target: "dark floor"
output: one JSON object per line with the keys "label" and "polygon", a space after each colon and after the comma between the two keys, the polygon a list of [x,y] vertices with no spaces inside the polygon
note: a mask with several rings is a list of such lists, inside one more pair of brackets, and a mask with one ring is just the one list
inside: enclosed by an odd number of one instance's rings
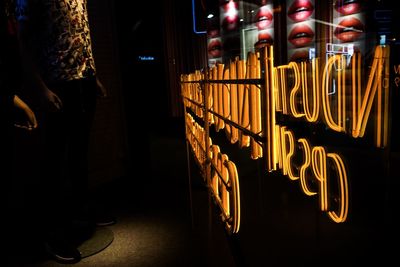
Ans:
{"label": "dark floor", "polygon": [[[112,183],[98,189],[97,193],[117,219],[117,224],[109,226],[114,235],[114,240],[106,249],[94,255],[85,258],[72,266],[121,267],[162,267],[216,266],[219,261],[210,258],[209,246],[206,241],[211,239],[207,234],[208,211],[207,206],[208,195],[200,177],[195,175],[191,176],[192,195],[189,194],[189,184],[187,152],[184,136],[183,120],[174,120],[161,131],[153,131],[149,137],[149,159],[132,161],[132,173],[127,177],[117,179]],[[10,266],[23,267],[35,266],[39,267],[58,266],[65,266],[47,257],[40,246],[33,245],[13,259]],[[196,208],[192,213],[190,199],[199,204],[192,205]],[[233,265],[227,265],[229,261],[224,260],[225,265],[218,265],[222,267]],[[191,168],[197,167],[191,162]]]}

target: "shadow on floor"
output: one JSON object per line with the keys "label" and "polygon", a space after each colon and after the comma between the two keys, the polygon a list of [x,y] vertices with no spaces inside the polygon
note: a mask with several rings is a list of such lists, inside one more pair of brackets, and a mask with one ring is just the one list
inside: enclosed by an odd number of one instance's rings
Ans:
{"label": "shadow on floor", "polygon": [[[124,266],[155,267],[172,266],[177,267],[202,266],[213,266],[205,263],[204,246],[201,226],[192,225],[189,197],[189,182],[188,178],[186,146],[184,135],[183,120],[175,120],[162,131],[152,131],[148,137],[148,159],[132,163],[130,174],[95,189],[97,203],[103,207],[117,218],[117,224],[107,227],[114,233],[114,240],[106,249],[94,255],[83,259],[73,266],[119,267]],[[15,238],[18,249],[11,259],[9,266],[22,267],[30,267],[65,266],[48,258],[40,241],[34,234],[34,229],[29,233],[29,228],[22,222],[19,233],[20,238]],[[202,201],[207,198],[206,188],[198,181],[194,184],[195,200]],[[198,218],[200,222],[205,220]]]}

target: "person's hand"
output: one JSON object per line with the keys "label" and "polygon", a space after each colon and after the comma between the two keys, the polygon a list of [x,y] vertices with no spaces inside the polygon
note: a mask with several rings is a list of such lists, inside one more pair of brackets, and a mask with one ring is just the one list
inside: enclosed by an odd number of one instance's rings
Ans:
{"label": "person's hand", "polygon": [[108,95],[107,96],[107,91],[103,84],[100,81],[96,76],[96,92],[98,97],[102,98],[106,98]]}
{"label": "person's hand", "polygon": [[61,100],[58,96],[58,95],[45,86],[41,90],[42,93],[40,97],[41,105],[42,108],[47,111],[54,112],[61,110],[63,105]]}
{"label": "person's hand", "polygon": [[24,129],[28,130],[32,130],[37,128],[38,125],[35,114],[29,106],[21,99],[16,95],[14,97],[14,105],[18,110],[22,112],[24,116],[20,121],[16,121],[14,124],[15,127]]}

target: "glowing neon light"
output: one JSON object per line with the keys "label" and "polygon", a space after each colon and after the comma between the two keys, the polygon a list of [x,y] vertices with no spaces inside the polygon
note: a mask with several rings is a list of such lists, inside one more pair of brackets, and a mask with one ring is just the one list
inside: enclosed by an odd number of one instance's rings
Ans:
{"label": "glowing neon light", "polygon": [[294,76],[294,82],[295,82],[292,89],[291,89],[289,101],[292,115],[296,118],[299,118],[305,115],[304,113],[301,113],[297,111],[297,109],[296,104],[299,102],[297,98],[297,93],[300,89],[300,78],[301,80],[300,71],[298,65],[296,62],[290,62],[288,67],[293,70]]}
{"label": "glowing neon light", "polygon": [[[238,124],[239,123],[238,114],[239,109],[238,104],[238,88],[237,84],[231,84],[230,87],[230,101],[231,108],[230,106],[231,115],[231,119],[234,123]],[[237,75],[236,70],[237,70],[235,62],[230,62],[230,68],[229,66],[230,72],[230,77],[228,77],[232,80],[236,79]],[[232,131],[230,140],[232,144],[237,142],[239,138],[239,132],[237,128],[236,127],[232,127]]]}
{"label": "glowing neon light", "polygon": [[[249,122],[249,108],[248,104],[249,104],[248,94],[244,84],[239,84],[238,87],[238,92],[239,114],[239,124],[244,128],[248,128]],[[246,76],[245,70],[246,62],[243,60],[238,60],[236,61],[237,69],[237,78],[240,79],[245,79],[245,74]],[[239,146],[240,148],[247,147],[250,145],[250,140],[249,136],[246,135],[241,132],[240,131],[239,138]]]}
{"label": "glowing neon light", "polygon": [[[258,134],[261,130],[261,105],[260,92],[256,85],[251,84],[249,90],[250,96],[249,100],[250,129],[253,133]],[[259,61],[255,53],[249,53],[247,59],[248,57],[247,64],[247,77],[251,79],[260,79],[260,66]],[[250,138],[251,156],[252,159],[257,159],[262,157],[262,149],[259,144],[255,141],[253,137]]]}
{"label": "glowing neon light", "polygon": [[[307,139],[301,137],[296,143],[294,134],[284,126],[277,125],[275,119],[276,111],[292,115],[297,118],[303,117],[310,122],[315,122],[321,117],[330,129],[340,132],[346,132],[346,119],[350,121],[349,127],[354,138],[363,137],[374,102],[376,106],[375,146],[382,147],[387,146],[389,102],[389,47],[377,46],[365,89],[362,91],[361,70],[361,56],[356,52],[351,57],[351,95],[346,95],[345,75],[347,66],[347,58],[343,55],[332,55],[327,58],[321,81],[319,79],[319,59],[312,59],[310,72],[308,63],[290,63],[284,66],[273,67],[273,47],[265,47],[263,60],[264,72],[265,106],[261,107],[260,90],[251,83],[230,84],[228,80],[241,79],[253,79],[261,77],[259,58],[256,54],[248,54],[248,61],[236,60],[230,63],[229,68],[224,71],[223,65],[219,65],[206,74],[209,79],[205,84],[209,109],[226,119],[232,121],[256,134],[260,133],[266,139],[264,148],[268,171],[279,169],[292,180],[300,179],[301,190],[308,196],[319,194],[320,209],[328,214],[331,220],[338,223],[346,221],[348,215],[349,199],[347,172],[342,158],[337,153],[327,153],[322,146],[312,147]],[[210,185],[223,213],[227,228],[233,229],[240,224],[240,216],[233,215],[240,212],[240,203],[232,204],[236,201],[232,194],[238,194],[239,186],[232,192],[232,177],[238,177],[227,155],[221,154],[217,146],[211,145],[209,155],[205,156],[206,141],[212,143],[203,128],[187,114],[186,125],[186,135],[199,161],[206,163],[205,158],[209,158],[217,169],[212,175]],[[199,114],[204,101],[200,83],[205,79],[198,72],[195,76],[181,75],[181,89],[184,104]],[[228,136],[232,143],[238,141],[240,147],[252,145],[252,158],[261,157],[258,143],[238,129],[225,125]],[[303,163],[297,168],[300,174],[296,175],[292,160],[296,155],[296,146],[303,151]],[[222,129],[224,121],[214,116],[216,129]],[[351,104],[350,118],[346,117],[346,101]],[[211,81],[222,79],[227,81],[225,86]],[[334,196],[338,195],[338,205],[331,205]],[[261,109],[266,111],[264,121],[261,121]],[[337,181],[338,189],[331,187],[333,179]],[[336,89],[334,94],[328,95],[333,85]],[[293,88],[287,91],[287,84],[294,84]],[[312,89],[309,88],[310,76],[312,74]],[[317,182],[318,189],[312,187],[313,182]],[[400,66],[394,70],[400,72]],[[184,84],[185,80],[193,83]],[[333,98],[338,105],[333,105]],[[212,120],[212,115],[205,121]],[[332,168],[327,169],[328,162]],[[237,137],[233,137],[236,129]],[[289,70],[294,75],[288,75]],[[346,97],[352,97],[348,102]],[[323,112],[318,112],[321,106]],[[298,105],[302,100],[302,106]]]}
{"label": "glowing neon light", "polygon": [[227,167],[229,176],[229,180],[232,192],[230,195],[231,210],[231,214],[232,222],[229,224],[230,228],[229,230],[233,233],[238,233],[240,228],[240,222],[241,218],[240,217],[241,213],[240,202],[240,189],[237,168],[236,170],[236,165],[231,161],[227,161],[225,165]]}
{"label": "glowing neon light", "polygon": [[[345,81],[344,77],[345,73],[345,59],[343,55],[335,55],[330,57],[329,57],[323,73],[322,84],[322,93],[321,95],[325,121],[329,128],[335,131],[340,132],[345,132],[345,109],[346,111],[345,102]],[[339,67],[337,70],[338,82],[337,89],[338,87],[337,98],[337,122],[335,122],[332,115],[329,94],[330,75],[332,72],[333,66],[337,63]]]}
{"label": "glowing neon light", "polygon": [[212,145],[210,150],[212,151],[211,156],[212,165],[215,171],[210,170],[211,174],[211,180],[209,186],[211,190],[212,194],[220,209],[225,226],[229,233],[238,233],[240,226],[240,196],[238,174],[235,164],[231,161],[229,159],[227,155],[220,152],[220,148],[216,145]]}
{"label": "glowing neon light", "polygon": [[277,165],[279,169],[283,169],[283,162],[282,149],[281,134],[281,130],[279,125],[275,125],[275,144],[276,144],[274,148],[277,161]]}
{"label": "glowing neon light", "polygon": [[266,110],[265,114],[264,129],[264,135],[266,138],[265,148],[267,160],[267,171],[271,171],[276,170],[278,159],[276,141],[277,131],[275,127],[276,122],[275,119],[275,108],[276,110],[275,104],[276,102],[275,97],[277,93],[275,89],[276,82],[274,72],[275,72],[273,62],[273,50],[272,46],[268,47],[268,46],[264,48],[264,61],[265,73],[264,77],[265,81],[264,85],[265,89],[265,97],[264,101],[265,105],[264,109]]}
{"label": "glowing neon light", "polygon": [[307,170],[311,164],[311,151],[310,146],[307,140],[303,138],[299,138],[301,139],[298,139],[298,142],[302,144],[303,149],[304,161],[300,169],[300,179],[302,191],[307,195],[310,196],[317,194],[317,192],[312,192],[314,191],[310,190],[307,182],[308,178],[307,174]]}
{"label": "glowing neon light", "polygon": [[281,153],[283,165],[283,174],[288,176],[291,180],[296,180],[300,178],[294,174],[291,162],[291,159],[294,154],[294,137],[293,133],[289,130],[286,130],[286,126],[282,126],[281,129]]}
{"label": "glowing neon light", "polygon": [[[224,119],[226,119],[231,120],[230,115],[231,110],[230,101],[230,84],[222,84],[222,115]],[[231,125],[224,122],[225,127],[224,125],[226,135],[229,141],[231,138]],[[228,80],[230,76],[230,72],[229,68],[225,67],[223,71],[223,80]]]}
{"label": "glowing neon light", "polygon": [[345,222],[348,214],[348,201],[349,203],[348,187],[347,176],[344,164],[341,158],[337,154],[333,153],[328,153],[327,156],[333,160],[335,164],[333,165],[335,166],[338,173],[340,189],[340,207],[339,212],[331,211],[328,212],[329,217],[334,221],[338,223]]}
{"label": "glowing neon light", "polygon": [[357,104],[357,109],[353,107],[353,119],[353,123],[352,136],[356,138],[359,137],[363,137],[374,100],[376,94],[377,95],[376,124],[375,130],[376,134],[375,145],[378,147],[384,147],[387,145],[388,127],[388,95],[389,59],[389,47],[385,46],[376,46],[373,62],[364,95],[360,105],[361,96],[360,81],[356,78],[361,74],[356,68],[359,64],[359,59],[355,58],[352,62],[352,75],[353,79],[352,84],[352,98],[358,99],[353,101],[353,105]]}
{"label": "glowing neon light", "polygon": [[[311,122],[315,122],[318,120],[320,104],[319,103],[320,96],[319,95],[319,76],[318,59],[314,58],[312,61],[312,89],[309,93],[308,86],[307,66],[306,62],[301,62],[301,77],[302,85],[303,103],[303,107],[307,121]],[[312,111],[310,111],[310,105],[309,94],[312,94]]]}
{"label": "glowing neon light", "polygon": [[[346,220],[348,212],[349,199],[346,169],[342,159],[337,153],[326,153],[324,148],[320,146],[311,148],[308,140],[304,138],[300,138],[297,142],[301,145],[304,160],[300,167],[300,177],[294,176],[291,158],[295,156],[294,143],[294,134],[284,126],[276,125],[276,131],[280,132],[280,136],[277,140],[277,145],[280,146],[279,153],[279,166],[283,174],[288,176],[292,180],[296,180],[300,178],[300,183],[302,190],[306,195],[311,196],[319,194],[320,210],[326,212],[331,219],[335,222],[340,223]],[[333,199],[333,189],[328,187],[328,181],[336,178],[339,185],[339,206],[337,210],[333,211],[329,204]],[[334,169],[336,170],[336,177],[332,173],[328,173],[327,168],[327,159],[332,160]],[[312,190],[308,185],[314,180],[318,182],[318,193]]]}
{"label": "glowing neon light", "polygon": [[[276,67],[277,71],[277,73],[281,75],[279,75],[280,79],[278,79],[278,83],[277,88],[280,88],[281,94],[278,93],[278,96],[280,96],[279,101],[277,101],[279,104],[280,108],[275,111],[282,111],[283,114],[288,114],[287,99],[286,101],[287,95],[286,76],[286,71],[288,67],[288,65],[282,65],[284,66],[280,66]],[[281,82],[279,85],[279,81]]]}
{"label": "glowing neon light", "polygon": [[[223,108],[224,103],[223,98],[224,93],[223,90],[223,85],[222,83],[218,83],[217,86],[217,94],[216,92],[217,97],[215,101],[216,102],[218,103],[216,112],[220,115],[223,116]],[[224,64],[217,64],[216,67],[216,74],[215,79],[218,80],[223,80]],[[225,126],[225,124],[223,120],[222,119],[218,119],[218,123],[216,123],[216,131],[218,131],[224,128]]]}
{"label": "glowing neon light", "polygon": [[[205,83],[204,88],[205,91],[207,95],[206,94],[207,102],[207,106],[205,106],[205,109],[208,110],[212,110],[213,108],[213,102],[214,84],[210,83]],[[214,116],[212,113],[208,112],[207,113],[209,117],[208,120],[206,119],[205,121],[208,121],[210,125],[214,124],[215,122]],[[212,78],[212,70],[206,72],[207,78],[207,80],[211,80]]]}
{"label": "glowing neon light", "polygon": [[319,189],[320,197],[320,209],[323,211],[328,211],[328,192],[327,183],[326,160],[326,153],[324,148],[320,146],[318,146],[313,148],[311,153],[312,159],[312,168],[316,178],[319,181],[320,185],[320,191]]}

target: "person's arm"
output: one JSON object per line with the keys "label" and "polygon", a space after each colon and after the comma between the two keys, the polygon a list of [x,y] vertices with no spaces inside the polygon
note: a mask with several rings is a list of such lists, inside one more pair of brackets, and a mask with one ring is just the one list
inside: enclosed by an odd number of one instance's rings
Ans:
{"label": "person's arm", "polygon": [[14,97],[13,102],[15,107],[20,110],[24,113],[25,117],[22,121],[17,122],[14,124],[16,127],[25,129],[30,130],[36,129],[38,125],[37,122],[35,114],[29,106],[21,99],[16,95],[14,95]]}
{"label": "person's arm", "polygon": [[106,98],[107,96],[107,91],[103,84],[101,82],[98,78],[97,76],[96,78],[97,94],[98,96],[102,98]]}
{"label": "person's arm", "polygon": [[29,88],[35,89],[39,97],[41,106],[46,110],[56,111],[62,108],[62,102],[58,96],[47,87],[39,73],[37,66],[33,58],[34,37],[35,33],[32,27],[32,15],[29,11],[31,6],[35,4],[33,0],[17,0],[17,15],[18,37],[22,64],[25,76],[29,84]]}

